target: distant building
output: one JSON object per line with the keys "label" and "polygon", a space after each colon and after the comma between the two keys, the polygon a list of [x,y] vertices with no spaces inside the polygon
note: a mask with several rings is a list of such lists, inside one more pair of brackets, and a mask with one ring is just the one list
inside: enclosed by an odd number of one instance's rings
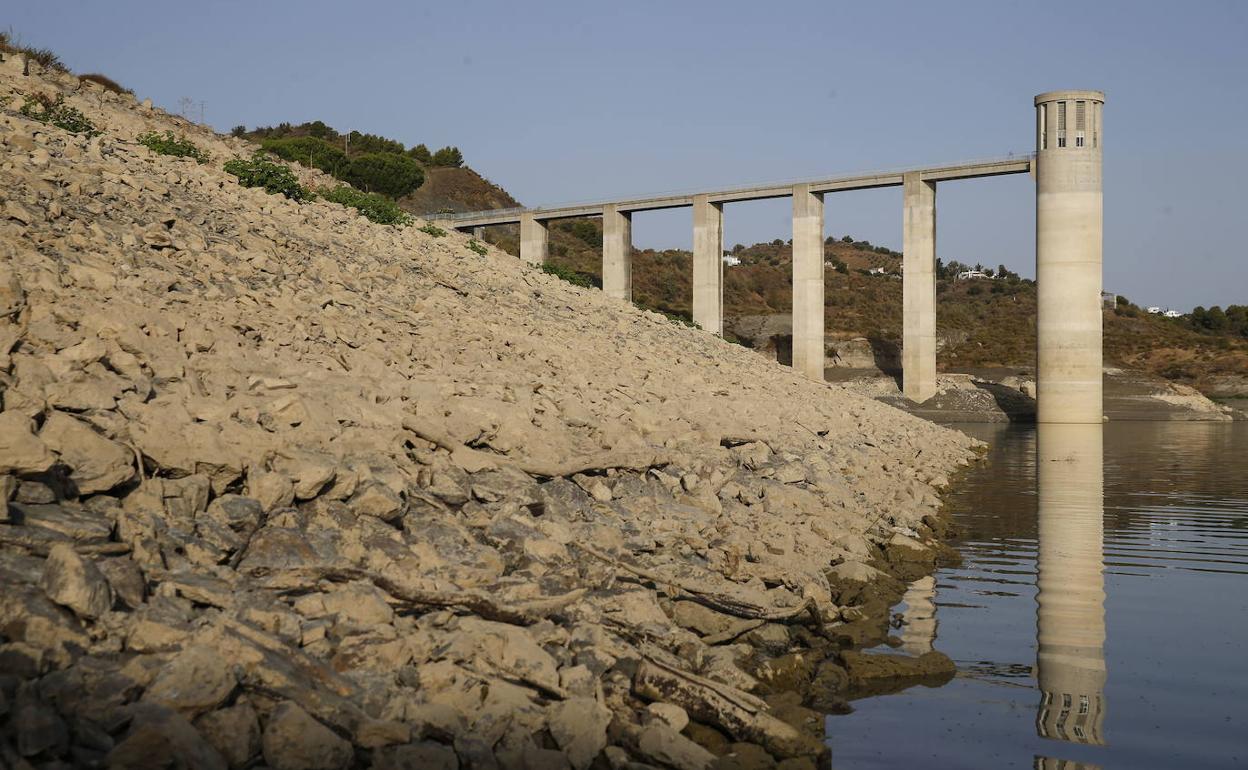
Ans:
{"label": "distant building", "polygon": [[957,273],[956,280],[987,279],[991,279],[991,276],[980,270],[971,269]]}
{"label": "distant building", "polygon": [[1163,310],[1159,307],[1155,306],[1151,306],[1145,309],[1148,314],[1161,314]]}
{"label": "distant building", "polygon": [[724,265],[729,266],[737,266],[741,264],[741,261],[739,257],[729,254],[725,254],[722,258]]}
{"label": "distant building", "polygon": [[1179,318],[1183,316],[1182,312],[1167,309],[1163,315],[1168,318]]}
{"label": "distant building", "polygon": [[887,273],[886,268],[882,267],[873,267],[868,270],[868,274],[873,275],[883,275]]}

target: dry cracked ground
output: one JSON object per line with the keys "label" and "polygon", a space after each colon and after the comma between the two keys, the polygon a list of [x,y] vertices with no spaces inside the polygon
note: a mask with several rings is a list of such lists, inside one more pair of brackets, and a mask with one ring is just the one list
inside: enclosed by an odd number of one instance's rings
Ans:
{"label": "dry cracked ground", "polygon": [[[477,255],[463,236],[376,225],[335,203],[297,203],[240,186],[220,166],[247,146],[67,76],[24,74],[7,61],[0,86],[0,495],[0,754],[6,767],[405,768],[812,767],[824,749],[810,691],[831,697],[855,674],[837,644],[863,615],[855,589],[901,552],[923,560],[932,550],[938,488],[975,454],[971,440],[837,387],[805,380],[749,351],[546,275],[496,250]],[[104,132],[90,139],[21,116],[22,93],[62,93]],[[152,128],[187,136],[213,155],[208,164],[153,154],[134,139]]]}

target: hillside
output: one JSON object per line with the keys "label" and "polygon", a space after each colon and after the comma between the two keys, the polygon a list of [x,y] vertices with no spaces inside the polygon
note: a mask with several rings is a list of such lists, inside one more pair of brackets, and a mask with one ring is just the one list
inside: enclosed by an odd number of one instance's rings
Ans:
{"label": "hillside", "polygon": [[[1190,318],[1172,319],[1150,314],[1122,299],[1118,306],[1104,315],[1106,365],[1131,368],[1193,386],[1214,397],[1248,394],[1248,336],[1229,323],[1220,330],[1193,329]],[[958,281],[951,277],[956,270],[946,268],[937,285],[938,366],[942,371],[1033,366],[1035,346],[1035,283],[1010,274],[1005,279]],[[826,328],[831,348],[840,340],[865,337],[887,360],[896,356],[902,338],[900,254],[850,238],[832,238],[825,244],[826,280]],[[740,318],[791,312],[791,248],[784,240],[731,249],[742,264],[725,268],[725,305],[727,337],[732,340]],[[634,301],[641,306],[686,319],[691,318],[692,261],[690,252],[681,250],[636,250],[633,265]],[[601,285],[600,228],[594,220],[558,222],[551,227],[550,261]],[[518,237],[500,228],[488,228],[485,238],[512,253],[518,253]],[[864,275],[870,268],[884,268],[888,275]],[[844,272],[830,266],[844,263]]]}
{"label": "hillside", "polygon": [[[9,767],[315,768],[705,766],[731,750],[807,768],[824,750],[822,715],[852,693],[843,645],[884,640],[889,603],[875,592],[934,563],[939,488],[973,456],[973,440],[837,387],[804,379],[735,345],[545,274],[500,251],[430,227],[378,225],[314,192],[339,184],[319,170],[246,161],[255,145],[175,118],[134,98],[0,52],[0,641],[0,756]],[[914,665],[951,674],[952,662],[933,652]]]}
{"label": "hillside", "polygon": [[[1240,307],[1237,322],[1229,322],[1220,308],[1210,310],[1221,318],[1171,319],[1150,316],[1127,301],[1105,314],[1105,356],[1107,365],[1130,368],[1196,387],[1211,396],[1248,396],[1248,311]],[[950,263],[938,285],[938,366],[942,371],[1032,366],[1035,348],[1035,285],[1010,274],[1006,280],[954,282],[957,263]],[[826,324],[833,360],[862,360],[861,354],[842,358],[836,342],[865,338],[878,364],[894,366],[901,344],[900,282],[894,277],[863,274],[874,267],[899,276],[900,253],[846,236],[827,240]],[[398,201],[406,211],[416,214],[508,208],[520,205],[509,193],[468,167],[434,165],[434,157],[463,160],[454,147],[432,154],[422,145],[409,150],[395,140],[352,132],[349,142],[335,130],[316,122],[260,129],[242,134],[256,142],[272,141],[272,137],[325,137],[356,150],[406,154],[421,159],[422,183]],[[783,239],[730,249],[741,264],[727,268],[725,276],[726,338],[756,345],[749,333],[783,327],[759,317],[789,314],[791,249]],[[634,253],[633,290],[636,304],[685,321],[691,318],[692,257],[686,250],[646,250]],[[595,219],[557,221],[550,226],[549,265],[561,275],[585,285],[601,286],[601,226]],[[488,227],[485,240],[517,256],[519,252],[519,232],[515,226]],[[324,170],[338,170],[351,154],[321,158],[316,164]],[[303,162],[298,154],[285,153],[291,159]]]}
{"label": "hillside", "polygon": [[486,179],[469,167],[431,167],[426,170],[425,182],[413,192],[399,200],[400,205],[410,213],[418,215],[447,210],[459,212],[518,207],[519,203],[500,187]]}

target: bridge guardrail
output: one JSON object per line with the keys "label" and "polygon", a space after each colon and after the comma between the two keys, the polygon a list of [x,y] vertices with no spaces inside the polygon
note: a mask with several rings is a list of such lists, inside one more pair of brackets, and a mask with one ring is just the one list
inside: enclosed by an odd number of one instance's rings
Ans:
{"label": "bridge guardrail", "polygon": [[647,193],[643,194],[544,204],[532,207],[515,207],[467,212],[439,212],[417,215],[425,219],[450,222],[494,216],[507,216],[556,210],[599,206],[612,203],[640,201],[673,197],[683,197],[701,194],[720,195],[745,192],[749,190],[791,186],[798,184],[877,176],[883,176],[916,171],[933,171],[946,168],[1016,162],[1025,160],[1034,161],[1037,153],[1028,151],[987,158],[980,158],[936,165],[911,165],[891,168],[873,169],[836,175],[827,175],[777,180],[719,188],[688,188]]}

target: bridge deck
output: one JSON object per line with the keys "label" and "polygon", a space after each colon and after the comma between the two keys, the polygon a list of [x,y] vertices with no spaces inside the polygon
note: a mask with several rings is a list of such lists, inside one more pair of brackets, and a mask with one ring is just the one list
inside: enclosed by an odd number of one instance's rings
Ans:
{"label": "bridge deck", "polygon": [[1003,158],[838,177],[770,183],[694,193],[663,194],[618,200],[607,200],[548,207],[518,208],[450,214],[429,214],[424,218],[444,222],[456,228],[519,223],[522,214],[531,214],[538,220],[548,220],[601,215],[605,206],[614,205],[618,210],[632,212],[692,206],[695,195],[706,194],[711,202],[723,203],[786,197],[790,196],[795,183],[808,183],[812,192],[833,192],[903,185],[904,174],[917,172],[923,180],[944,181],[1031,172],[1034,161],[1034,153]]}

